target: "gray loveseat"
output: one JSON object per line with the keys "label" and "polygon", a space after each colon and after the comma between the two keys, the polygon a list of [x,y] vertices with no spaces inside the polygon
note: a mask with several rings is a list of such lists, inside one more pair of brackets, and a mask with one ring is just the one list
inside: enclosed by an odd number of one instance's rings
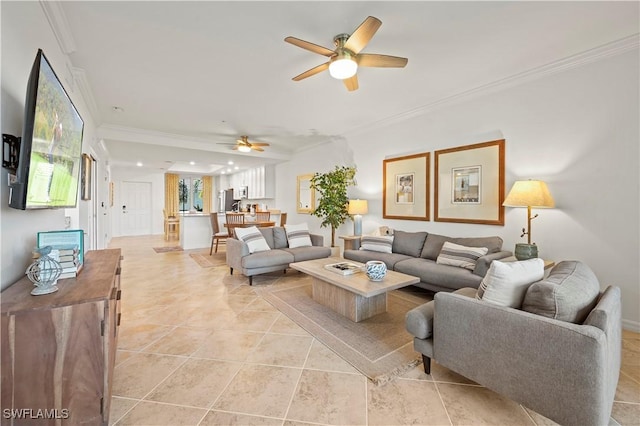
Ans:
{"label": "gray loveseat", "polygon": [[249,278],[249,284],[252,285],[252,279],[254,275],[283,270],[285,273],[289,263],[329,257],[332,249],[323,246],[323,236],[315,234],[310,234],[312,246],[306,247],[289,248],[286,233],[284,227],[269,227],[267,228],[258,228],[265,238],[271,250],[250,253],[248,245],[243,241],[229,237],[226,242],[227,246],[226,261],[231,273],[237,270]]}
{"label": "gray loveseat", "polygon": [[[344,250],[344,258],[364,263],[370,260],[383,260],[389,269],[421,278],[420,282],[414,285],[433,291],[453,291],[460,288],[469,287],[478,287],[493,260],[500,259],[511,256],[512,252],[502,250],[503,240],[498,236],[467,238],[460,238],[450,237],[424,232],[407,232],[395,230],[391,254],[367,250]],[[488,247],[488,253],[478,259],[474,271],[465,268],[435,263],[443,245],[446,241],[469,247]]]}
{"label": "gray loveseat", "polygon": [[621,360],[621,313],[620,288],[610,286],[601,293],[598,280],[588,266],[576,261],[563,261],[553,268],[546,279],[531,284],[526,291],[521,309],[502,306],[476,299],[476,288],[465,288],[452,293],[437,293],[432,301],[415,308],[406,314],[406,328],[414,337],[414,349],[423,354],[425,373],[430,374],[430,359],[563,425],[608,425],[617,384]]}

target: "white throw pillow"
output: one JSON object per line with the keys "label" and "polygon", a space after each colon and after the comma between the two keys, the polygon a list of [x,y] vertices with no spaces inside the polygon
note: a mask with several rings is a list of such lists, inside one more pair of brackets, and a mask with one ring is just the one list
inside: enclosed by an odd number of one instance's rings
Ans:
{"label": "white throw pillow", "polygon": [[494,304],[519,309],[522,305],[524,297],[529,286],[533,283],[544,278],[544,261],[538,258],[521,261],[507,262],[503,262],[495,260],[491,263],[490,267],[486,275],[483,279],[477,293],[476,298]]}
{"label": "white throw pillow", "polygon": [[310,234],[306,223],[297,225],[293,225],[285,224],[285,229],[287,236],[289,248],[306,247],[313,246],[310,238]]}
{"label": "white throw pillow", "polygon": [[361,245],[360,250],[366,250],[378,252],[388,253],[392,253],[393,237],[392,235],[386,236],[362,236],[361,241]]}
{"label": "white throw pillow", "polygon": [[250,254],[251,253],[271,250],[266,240],[261,232],[254,226],[250,226],[252,227],[242,228],[238,227],[234,228],[236,237],[240,240],[244,241],[248,246]]}
{"label": "white throw pillow", "polygon": [[436,264],[441,264],[455,266],[465,268],[473,271],[476,265],[478,258],[487,254],[489,248],[483,247],[468,247],[449,242],[445,242],[436,260]]}

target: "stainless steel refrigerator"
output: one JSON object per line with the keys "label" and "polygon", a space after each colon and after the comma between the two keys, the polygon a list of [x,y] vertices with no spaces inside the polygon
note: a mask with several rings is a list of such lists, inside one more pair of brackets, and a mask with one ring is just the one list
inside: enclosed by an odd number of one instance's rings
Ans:
{"label": "stainless steel refrigerator", "polygon": [[234,199],[233,194],[233,189],[223,190],[219,191],[218,200],[218,212],[222,213],[233,210]]}

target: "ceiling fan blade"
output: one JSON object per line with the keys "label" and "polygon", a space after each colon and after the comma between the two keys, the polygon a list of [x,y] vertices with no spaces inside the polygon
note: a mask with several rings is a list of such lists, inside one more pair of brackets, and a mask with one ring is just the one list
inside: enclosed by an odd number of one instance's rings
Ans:
{"label": "ceiling fan blade", "polygon": [[313,68],[306,71],[293,78],[292,80],[296,81],[300,81],[301,80],[319,73],[329,68],[329,66],[330,62],[326,62]]}
{"label": "ceiling fan blade", "polygon": [[289,36],[283,40],[287,42],[304,49],[324,56],[331,57],[336,53],[334,51],[319,45],[309,42],[293,37]]}
{"label": "ceiling fan blade", "polygon": [[270,146],[270,144],[268,143],[250,142],[252,146]]}
{"label": "ceiling fan blade", "polygon": [[256,151],[262,152],[265,150],[259,147],[253,146],[250,148]]}
{"label": "ceiling fan blade", "polygon": [[355,75],[351,77],[343,80],[344,83],[348,91],[354,91],[358,89],[359,87],[358,82],[357,75]]}
{"label": "ceiling fan blade", "polygon": [[345,43],[343,47],[357,54],[366,46],[382,24],[380,20],[369,15],[352,34]]}
{"label": "ceiling fan blade", "polygon": [[359,54],[356,58],[359,66],[366,67],[392,67],[401,68],[406,66],[408,59],[406,58],[386,55],[374,54]]}
{"label": "ceiling fan blade", "polygon": [[220,145],[231,146],[235,146],[238,144],[230,143],[216,143]]}

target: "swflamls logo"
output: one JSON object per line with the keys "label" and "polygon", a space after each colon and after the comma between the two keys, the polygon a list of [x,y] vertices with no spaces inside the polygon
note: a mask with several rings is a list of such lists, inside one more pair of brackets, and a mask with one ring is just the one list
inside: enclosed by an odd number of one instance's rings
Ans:
{"label": "swflamls logo", "polygon": [[3,409],[3,417],[6,419],[69,419],[69,409],[41,409],[21,408],[19,409]]}

